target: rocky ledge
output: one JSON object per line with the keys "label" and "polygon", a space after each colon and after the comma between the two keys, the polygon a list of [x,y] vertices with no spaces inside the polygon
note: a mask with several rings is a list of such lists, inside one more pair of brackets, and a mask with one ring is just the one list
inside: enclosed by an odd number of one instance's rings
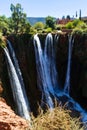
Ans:
{"label": "rocky ledge", "polygon": [[28,122],[24,119],[16,115],[13,110],[10,110],[12,109],[8,106],[3,98],[0,98],[0,130],[30,130],[28,129],[29,125],[28,123],[30,122]]}

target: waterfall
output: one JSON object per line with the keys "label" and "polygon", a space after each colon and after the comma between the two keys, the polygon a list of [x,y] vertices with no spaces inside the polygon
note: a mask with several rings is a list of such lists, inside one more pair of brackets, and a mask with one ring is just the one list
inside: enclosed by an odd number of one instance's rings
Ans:
{"label": "waterfall", "polygon": [[49,91],[51,87],[52,90],[53,88],[52,93],[54,93],[54,89],[57,88],[58,88],[58,80],[56,68],[55,64],[56,66],[55,59],[55,52],[54,48],[55,44],[53,42],[53,38],[51,33],[50,33],[46,36],[45,45],[44,53],[45,63],[46,72],[47,74],[46,75],[49,79],[49,83],[51,83],[47,86],[49,86]]}
{"label": "waterfall", "polygon": [[[7,40],[7,45],[9,49],[9,51],[11,55],[12,61],[13,63],[18,77],[21,85],[21,87],[24,94],[25,99],[29,107],[29,103],[27,98],[26,91],[25,91],[25,85],[24,85],[24,81],[23,80],[22,74],[18,62],[17,58],[16,58],[15,52],[10,41],[9,40]],[[30,108],[29,108],[30,109]],[[29,110],[30,111],[30,110]]]}
{"label": "waterfall", "polygon": [[72,52],[72,48],[74,40],[74,38],[73,40],[71,35],[69,38],[69,43],[68,54],[68,58],[67,69],[65,83],[64,88],[64,92],[68,94],[69,94],[70,90],[70,78],[71,64],[71,60]]}
{"label": "waterfall", "polygon": [[[58,82],[58,76],[56,68],[55,55],[55,46],[58,41],[54,43],[53,38],[51,33],[49,33],[46,37],[45,42],[45,46],[43,50],[42,51],[40,40],[37,34],[34,37],[34,44],[36,60],[37,74],[37,83],[42,93],[42,100],[43,102],[45,97],[46,98],[46,102],[50,108],[53,108],[54,106],[52,100],[54,98],[58,99],[56,100],[62,102],[64,98],[65,100],[65,104],[67,101],[67,103],[66,107],[73,111],[78,111],[81,115],[82,118],[81,118],[83,122],[86,122],[87,120],[87,114],[85,110],[75,101],[74,100],[69,94],[70,88],[70,77],[71,63],[72,47],[73,47],[74,39],[73,40],[71,35],[69,38],[69,42],[68,57],[68,62],[67,67],[66,78],[64,88],[64,90],[61,90],[59,85]],[[56,36],[56,40],[58,40],[59,36]],[[50,95],[52,95],[52,99],[51,97]]]}
{"label": "waterfall", "polygon": [[22,89],[23,86],[21,86],[21,82],[19,78],[13,63],[10,56],[8,48],[6,48],[8,47],[4,48],[4,50],[6,58],[8,70],[10,79],[11,85],[12,90],[14,99],[16,103],[17,107],[18,114],[26,119],[30,120],[29,110],[30,110],[28,103],[28,100],[25,99],[27,99],[25,94]]}
{"label": "waterfall", "polygon": [[[43,51],[41,47],[41,44],[38,36],[37,33],[34,37],[34,46],[35,50],[36,62],[37,74],[38,78],[37,76],[37,82],[40,89],[42,93],[42,105],[41,103],[42,107],[45,99],[46,101],[46,102],[49,107],[49,108],[53,108],[54,107],[52,99],[50,94],[49,89],[50,82],[48,81],[49,79],[50,78],[46,75],[47,73],[46,72],[45,59],[44,61]],[[50,91],[54,91],[52,90],[50,89]],[[49,82],[49,85],[48,83]]]}
{"label": "waterfall", "polygon": [[76,111],[80,113],[81,119],[87,129],[87,113],[75,100],[67,94],[64,95],[68,98],[67,105],[70,110],[72,110]]}
{"label": "waterfall", "polygon": [[69,109],[74,110],[79,112],[81,116],[81,120],[84,122],[87,122],[87,112],[84,110],[83,109],[79,104],[75,101],[74,100],[69,94],[70,90],[70,77],[71,65],[71,61],[72,51],[74,40],[71,35],[69,38],[69,43],[68,54],[68,58],[67,69],[65,83],[63,93],[62,91],[61,96],[63,96],[67,97],[67,105]]}
{"label": "waterfall", "polygon": [[[23,80],[21,71],[19,66],[18,61],[15,54],[14,50],[10,42],[10,41],[7,40],[7,45],[9,49],[9,51],[11,55],[12,61],[14,65],[16,71],[19,79],[24,93],[27,93],[25,91],[25,86]],[[26,96],[24,97],[26,98]],[[25,94],[25,95],[26,95],[27,94]],[[26,100],[27,100],[28,99],[26,99]]]}
{"label": "waterfall", "polygon": [[48,86],[50,93],[55,97],[53,98],[57,98],[58,101],[58,97],[63,94],[60,89],[60,86],[58,80],[58,73],[56,67],[56,48],[58,43],[59,37],[60,36],[56,34],[54,37],[54,41],[53,42],[53,37],[51,33],[47,33],[49,34],[47,35],[45,41],[44,54],[44,58],[45,70],[45,74],[47,77]]}

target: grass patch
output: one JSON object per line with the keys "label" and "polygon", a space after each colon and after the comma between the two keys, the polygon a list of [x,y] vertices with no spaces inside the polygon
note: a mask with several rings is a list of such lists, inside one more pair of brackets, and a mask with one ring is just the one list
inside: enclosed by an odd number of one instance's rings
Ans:
{"label": "grass patch", "polygon": [[36,118],[32,117],[32,123],[33,121],[32,125],[32,129],[30,130],[84,130],[84,129],[81,124],[81,123],[78,118],[72,118],[70,115],[70,111],[63,108],[59,106],[53,109],[54,110],[49,110],[45,113],[44,114],[42,110],[41,109],[40,115]]}

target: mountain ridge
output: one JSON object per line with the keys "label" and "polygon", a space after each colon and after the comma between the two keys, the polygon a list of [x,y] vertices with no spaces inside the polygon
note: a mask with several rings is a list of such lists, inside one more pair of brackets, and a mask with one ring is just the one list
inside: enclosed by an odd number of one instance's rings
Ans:
{"label": "mountain ridge", "polygon": [[45,22],[45,17],[27,17],[27,19],[31,25],[33,25],[38,22],[46,23]]}

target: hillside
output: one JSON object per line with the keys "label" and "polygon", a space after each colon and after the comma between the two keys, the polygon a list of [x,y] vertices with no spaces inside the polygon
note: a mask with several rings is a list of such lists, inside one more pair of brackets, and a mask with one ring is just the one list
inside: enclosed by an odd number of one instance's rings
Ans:
{"label": "hillside", "polygon": [[27,17],[27,20],[31,23],[29,24],[33,25],[37,22],[41,22],[45,23],[45,17]]}
{"label": "hillside", "polygon": [[[45,23],[45,17],[27,17],[27,19],[31,25],[33,25],[38,22],[39,22]],[[55,20],[56,20],[55,16],[54,19]]]}

